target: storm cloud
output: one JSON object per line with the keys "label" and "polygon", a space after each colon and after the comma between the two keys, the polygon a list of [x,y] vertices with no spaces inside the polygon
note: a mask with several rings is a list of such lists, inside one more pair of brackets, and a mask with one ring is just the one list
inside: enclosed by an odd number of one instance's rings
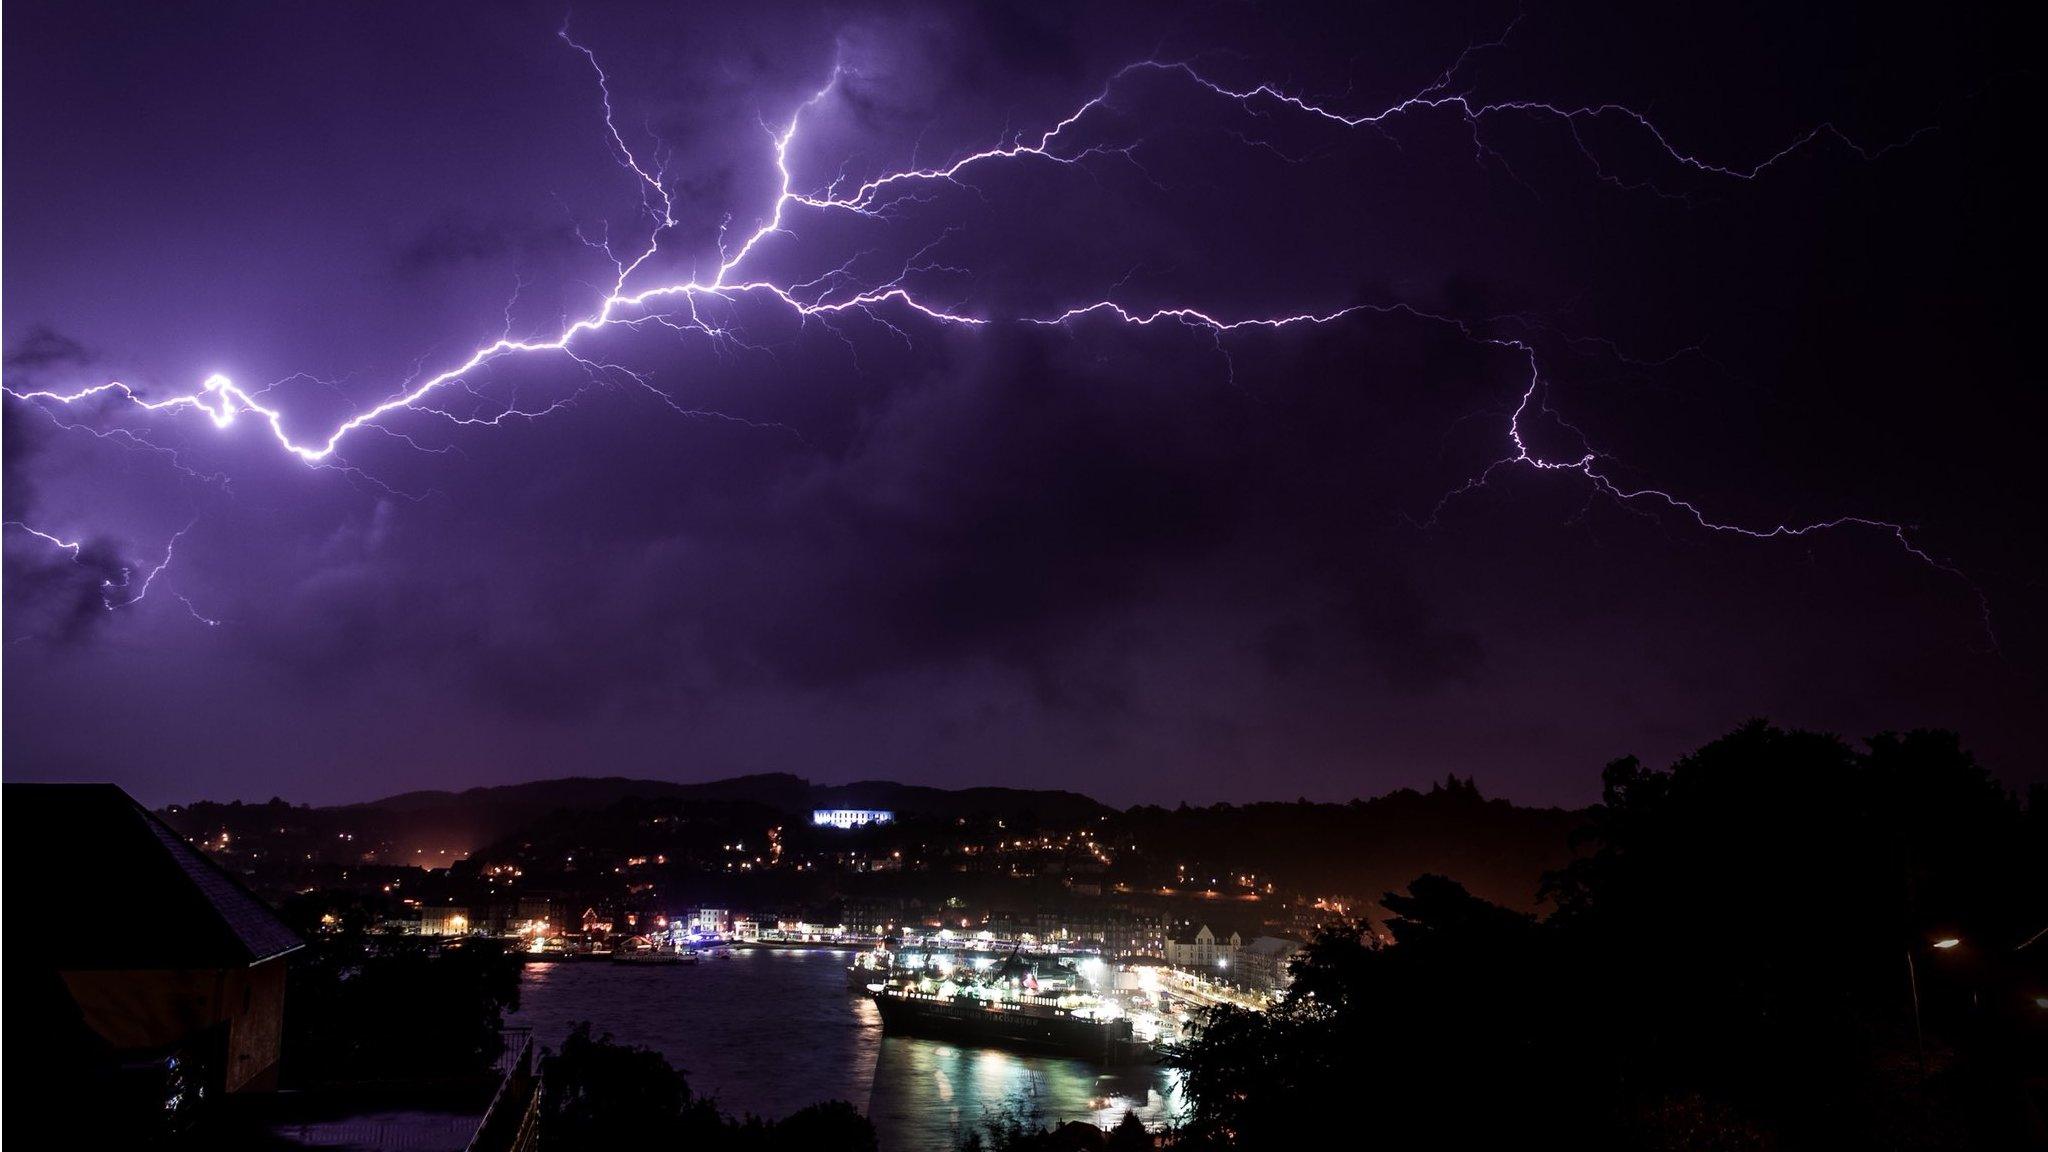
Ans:
{"label": "storm cloud", "polygon": [[[2032,434],[2043,415],[2016,307],[1977,302],[2037,249],[2036,228],[1997,166],[2014,109],[1946,96],[1997,71],[1991,48],[1866,19],[1846,41],[1820,18],[1788,17],[1771,45],[1707,7],[1653,29],[1613,25],[1649,17],[1533,10],[1502,46],[1474,50],[1459,81],[1477,96],[1652,105],[1685,148],[1753,165],[1826,119],[1857,140],[1911,143],[1872,161],[1824,138],[1753,182],[1669,164],[1624,126],[1424,111],[1353,131],[1210,95],[1169,73],[1133,76],[1075,133],[1088,162],[1015,161],[930,186],[878,219],[794,212],[753,258],[782,284],[897,277],[957,315],[1039,318],[1094,299],[1239,317],[1366,307],[1336,323],[1221,333],[1183,322],[951,325],[896,305],[805,319],[760,292],[700,300],[709,335],[643,322],[469,372],[422,411],[379,419],[318,468],[283,453],[261,423],[6,401],[7,519],[93,540],[76,558],[8,533],[5,752],[10,773],[116,778],[150,800],[278,793],[313,800],[587,771],[689,778],[756,770],[957,784],[1029,781],[1127,801],[1357,795],[1457,772],[1524,800],[1582,802],[1612,755],[1668,756],[1750,714],[1829,729],[1954,726],[2011,775],[2026,775],[2044,694]],[[9,12],[8,388],[123,380],[161,398],[220,370],[267,392],[303,441],[497,337],[547,336],[595,305],[660,216],[607,137],[596,78],[547,12],[162,12],[113,37],[88,5]],[[840,68],[789,156],[799,188],[818,188],[1042,133],[1132,59],[1193,59],[1237,84],[1271,82],[1358,110],[1418,92],[1512,21],[1512,9],[1312,14],[1020,7],[835,10],[768,5],[729,15],[621,7],[574,14],[573,33],[604,62],[620,138],[660,171],[676,217],[637,283],[707,277],[774,204],[773,133]],[[1729,524],[1866,516],[1912,524],[1930,565],[1880,528],[1767,541],[1708,531],[1667,505],[1615,503],[1574,473],[1500,468],[1535,358],[1545,375],[1521,426],[1538,453],[1601,452],[1618,484],[1678,492]],[[98,592],[189,526],[149,602],[109,613]],[[1670,78],[1753,75],[1783,55],[1817,62],[1768,92]],[[1912,43],[1916,68],[1871,64]]]}

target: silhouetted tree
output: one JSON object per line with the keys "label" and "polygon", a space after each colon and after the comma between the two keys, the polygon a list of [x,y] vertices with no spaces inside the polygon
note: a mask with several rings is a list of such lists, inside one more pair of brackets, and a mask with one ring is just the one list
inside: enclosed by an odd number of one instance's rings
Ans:
{"label": "silhouetted tree", "polygon": [[1114,1128],[1107,1131],[1083,1120],[1046,1125],[1035,1101],[1026,1099],[985,1112],[979,1127],[964,1134],[956,1146],[959,1152],[1146,1152],[1156,1146],[1154,1136],[1134,1114],[1128,1111]]}
{"label": "silhouetted tree", "polygon": [[1111,1132],[1105,1146],[1108,1152],[1148,1152],[1156,1146],[1154,1136],[1138,1118],[1134,1112],[1127,1111]]}
{"label": "silhouetted tree", "polygon": [[546,1108],[541,1137],[547,1147],[570,1152],[606,1152],[627,1146],[676,1142],[693,1101],[684,1076],[655,1051],[613,1043],[609,1035],[593,1038],[589,1022],[576,1024],[558,1052],[547,1059],[544,1071]]}
{"label": "silhouetted tree", "polygon": [[495,942],[479,939],[437,951],[400,937],[372,942],[362,931],[360,921],[345,916],[335,932],[306,931],[308,949],[292,958],[288,974],[283,1074],[299,1085],[340,1080],[436,1080],[487,1076],[503,1047],[500,1035],[505,1011],[517,1009],[520,965]]}
{"label": "silhouetted tree", "polygon": [[[1534,1111],[1555,1112],[1569,1091],[1569,1078],[1548,1061],[1556,1051],[1543,1043],[1560,1029],[1547,930],[1530,918],[1477,899],[1449,879],[1426,875],[1411,885],[1408,894],[1386,896],[1393,947],[1379,947],[1361,925],[1328,928],[1294,964],[1294,985],[1281,1005],[1264,1014],[1229,1007],[1213,1010],[1195,1039],[1171,1058],[1184,1072],[1193,1110],[1181,1138],[1194,1146],[1276,1147],[1317,1145],[1332,1122],[1364,1124],[1392,1146],[1466,1146],[1513,1141]],[[1475,1091],[1487,1098],[1485,1108],[1472,1106]]]}
{"label": "silhouetted tree", "polygon": [[542,1146],[554,1152],[616,1152],[620,1148],[689,1149],[710,1152],[877,1152],[876,1136],[872,1124],[849,1103],[832,1100],[804,1108],[777,1122],[750,1117],[738,1122],[723,1116],[711,1099],[693,1096],[684,1076],[656,1051],[614,1043],[609,1036],[593,1037],[589,1023],[577,1024],[556,1054],[545,1059]]}
{"label": "silhouetted tree", "polygon": [[770,1142],[764,1146],[777,1152],[809,1152],[814,1149],[829,1152],[877,1152],[877,1137],[872,1125],[851,1103],[835,1100],[809,1106],[793,1113],[770,1127]]}
{"label": "silhouetted tree", "polygon": [[[2040,975],[2017,947],[2048,921],[2040,810],[2025,811],[1947,733],[1882,734],[1860,752],[1835,737],[1751,723],[1659,772],[1628,758],[1607,766],[1601,803],[1587,813],[1578,858],[1545,883],[1557,911],[1542,923],[1475,898],[1448,878],[1427,876],[1384,898],[1389,945],[1354,927],[1324,931],[1296,963],[1293,990],[1270,1014],[1218,1009],[1196,1039],[1176,1054],[1194,1110],[1177,1147],[1316,1147],[1333,1118],[1349,1117],[1388,1147],[1522,1146],[1566,1140],[1575,1146],[1686,1149],[2009,1146],[2025,1140],[2019,1088],[2043,1020],[2019,989]],[[1926,1058],[1915,1043],[1908,957],[1917,980]]]}

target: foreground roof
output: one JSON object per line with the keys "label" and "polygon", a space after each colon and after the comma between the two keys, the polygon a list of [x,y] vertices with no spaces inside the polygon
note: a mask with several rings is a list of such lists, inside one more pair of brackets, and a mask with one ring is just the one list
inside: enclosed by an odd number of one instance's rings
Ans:
{"label": "foreground roof", "polygon": [[246,967],[300,948],[304,943],[242,883],[113,784],[6,784],[1,798],[8,862],[5,902],[15,931],[34,931],[37,965],[60,970]]}

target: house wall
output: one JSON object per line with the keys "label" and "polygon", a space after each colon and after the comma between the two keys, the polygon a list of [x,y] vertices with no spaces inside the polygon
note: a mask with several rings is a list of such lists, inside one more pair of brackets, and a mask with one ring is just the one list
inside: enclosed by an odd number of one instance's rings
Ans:
{"label": "house wall", "polygon": [[1219,939],[1204,925],[1190,941],[1182,942],[1169,939],[1165,943],[1165,951],[1169,964],[1188,969],[1203,969],[1214,967],[1217,961],[1234,962],[1242,948],[1242,940],[1238,933]]}
{"label": "house wall", "polygon": [[278,957],[237,973],[235,984],[241,990],[241,1008],[232,1018],[229,1042],[227,1091],[270,1091],[276,1088],[283,1033],[283,1016],[286,981],[286,958]]}
{"label": "house wall", "polygon": [[80,1009],[85,1022],[119,1052],[176,1048],[216,1025],[226,1025],[226,1050],[221,1084],[228,1092],[274,1088],[281,1046],[286,964],[281,956],[247,969],[206,969],[73,971],[60,974]]}

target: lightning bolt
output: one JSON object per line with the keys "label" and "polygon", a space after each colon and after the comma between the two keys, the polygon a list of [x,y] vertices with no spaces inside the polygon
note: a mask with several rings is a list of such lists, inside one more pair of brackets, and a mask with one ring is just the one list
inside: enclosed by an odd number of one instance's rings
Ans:
{"label": "lightning bolt", "polygon": [[[102,578],[99,588],[103,608],[109,612],[134,605],[146,599],[157,579],[173,562],[178,541],[194,526],[190,523],[172,535],[165,547],[163,557],[143,571],[139,585],[135,581],[136,565],[123,564],[119,579]],[[6,521],[0,527],[14,529],[69,554],[75,562],[83,562],[84,540],[67,540],[19,521]],[[204,616],[184,594],[172,592],[195,619],[209,626],[218,626],[221,621]]]}
{"label": "lightning bolt", "polygon": [[14,528],[51,545],[61,551],[69,552],[75,560],[81,556],[83,541],[68,541],[18,521],[7,521],[3,527]]}
{"label": "lightning bolt", "polygon": [[[1438,114],[1453,117],[1469,130],[1477,159],[1498,158],[1485,140],[1488,124],[1513,116],[1561,123],[1598,179],[1624,188],[1657,187],[1623,180],[1608,169],[1581,130],[1606,121],[1634,129],[1677,170],[1744,183],[1758,180],[1790,158],[1830,141],[1863,160],[1875,160],[1931,128],[1879,148],[1857,143],[1830,122],[1817,124],[1751,164],[1718,162],[1686,150],[1644,112],[1619,103],[1564,105],[1528,99],[1484,101],[1456,88],[1458,73],[1474,53],[1502,46],[1514,25],[1492,42],[1473,45],[1425,89],[1374,110],[1351,112],[1268,83],[1236,88],[1211,77],[1192,60],[1141,59],[1112,72],[1096,92],[1032,139],[1021,135],[934,167],[909,167],[852,183],[842,174],[818,190],[797,191],[790,156],[806,115],[831,97],[846,72],[837,62],[823,85],[799,102],[780,126],[766,129],[777,189],[757,227],[729,247],[722,227],[714,275],[646,286],[632,284],[679,223],[666,171],[642,158],[616,126],[610,79],[594,51],[572,37],[565,23],[558,38],[588,61],[596,80],[609,151],[634,183],[650,227],[645,243],[627,259],[614,254],[609,235],[595,243],[614,263],[617,278],[593,310],[547,337],[520,339],[507,333],[479,345],[451,366],[411,381],[309,440],[291,436],[285,411],[219,373],[206,377],[196,391],[154,400],[117,381],[66,391],[0,389],[19,403],[68,408],[110,400],[152,414],[197,413],[223,431],[247,419],[266,429],[278,448],[309,465],[337,467],[340,446],[362,431],[376,431],[421,446],[380,423],[405,412],[437,416],[459,427],[494,426],[507,419],[537,420],[578,400],[580,392],[529,409],[511,403],[494,416],[458,416],[431,402],[497,360],[509,356],[558,355],[597,379],[629,379],[687,415],[718,415],[684,408],[636,373],[576,351],[585,337],[609,328],[657,324],[723,341],[735,334],[706,315],[701,305],[750,298],[772,299],[804,321],[860,316],[908,339],[885,310],[939,325],[979,328],[1002,323],[1059,328],[1095,320],[1139,328],[1170,324],[1203,332],[1221,348],[1224,335],[1241,330],[1330,325],[1362,312],[1395,313],[1454,327],[1467,338],[1524,357],[1529,381],[1504,425],[1505,453],[1440,501],[1436,510],[1510,469],[1577,476],[1618,506],[1678,514],[1703,530],[1761,540],[1802,537],[1845,528],[1886,534],[1912,558],[1968,583],[1991,624],[1985,594],[1953,565],[1916,543],[1909,526],[1859,514],[1800,524],[1747,525],[1716,519],[1695,502],[1660,489],[1622,485],[1589,445],[1577,456],[1547,457],[1528,446],[1522,422],[1546,387],[1537,351],[1528,340],[1484,334],[1468,321],[1399,305],[1360,305],[1291,314],[1224,316],[1189,305],[1139,310],[1112,298],[1083,301],[1042,316],[986,316],[923,299],[907,285],[914,273],[954,269],[928,261],[935,240],[887,280],[864,282],[851,271],[853,261],[806,281],[784,283],[748,271],[753,257],[771,237],[791,234],[787,220],[797,211],[891,220],[950,186],[964,188],[975,171],[1036,162],[1075,166],[1110,157],[1131,161],[1141,142],[1073,144],[1074,131],[1141,74],[1177,81],[1256,118],[1285,114],[1341,131],[1380,129],[1396,119]],[[109,609],[139,602],[171,559],[175,535],[162,563],[149,570],[133,597],[115,600],[109,587]],[[13,525],[75,556],[81,545],[23,525]]]}

